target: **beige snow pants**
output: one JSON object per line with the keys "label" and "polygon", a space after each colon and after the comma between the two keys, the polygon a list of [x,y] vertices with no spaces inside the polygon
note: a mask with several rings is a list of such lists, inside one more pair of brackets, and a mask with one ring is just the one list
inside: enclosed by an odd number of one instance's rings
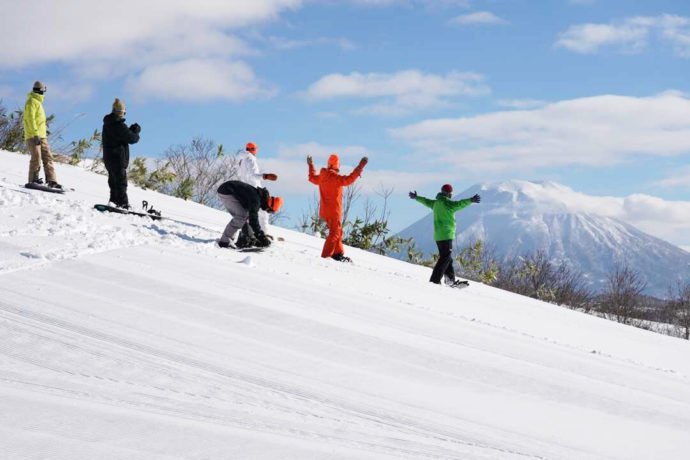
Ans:
{"label": "beige snow pants", "polygon": [[46,182],[56,181],[55,173],[53,163],[53,157],[46,138],[41,138],[41,145],[35,145],[33,139],[28,139],[25,141],[27,150],[31,156],[29,168],[28,182],[30,183],[36,181],[39,177],[40,168],[42,162],[44,169]]}

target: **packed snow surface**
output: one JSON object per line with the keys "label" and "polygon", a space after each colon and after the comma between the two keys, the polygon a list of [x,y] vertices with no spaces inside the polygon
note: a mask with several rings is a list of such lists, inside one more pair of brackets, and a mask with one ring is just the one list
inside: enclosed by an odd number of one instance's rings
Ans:
{"label": "packed snow surface", "polygon": [[0,151],[0,455],[2,459],[98,460],[338,459],[686,459],[690,448],[690,343],[625,326],[474,283],[460,291],[427,283],[430,269],[348,248],[354,265],[320,259],[321,239],[276,227],[271,233],[285,239],[263,252],[249,255],[218,248],[215,244],[229,214],[131,187],[131,202],[147,200],[175,220],[152,221],[147,218],[100,213],[91,207],[107,198],[106,177],[58,164],[58,181],[77,190],[59,195],[23,189],[29,157]]}

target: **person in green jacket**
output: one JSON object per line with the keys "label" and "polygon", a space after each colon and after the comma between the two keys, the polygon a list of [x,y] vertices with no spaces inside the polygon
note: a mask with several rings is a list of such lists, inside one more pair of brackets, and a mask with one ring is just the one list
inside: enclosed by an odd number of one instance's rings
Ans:
{"label": "person in green jacket", "polygon": [[480,196],[476,194],[470,198],[454,201],[451,200],[453,190],[451,185],[445,184],[437,195],[435,200],[430,199],[417,195],[417,191],[409,192],[409,197],[432,209],[434,217],[434,236],[439,252],[439,258],[432,272],[430,282],[437,284],[441,284],[441,278],[445,275],[447,283],[453,286],[463,283],[455,280],[455,275],[452,260],[452,244],[455,237],[456,228],[455,213],[471,204],[480,202]]}
{"label": "person in green jacket", "polygon": [[47,128],[46,117],[43,106],[44,95],[47,89],[45,85],[40,81],[36,81],[33,86],[33,91],[27,95],[27,100],[24,108],[23,117],[24,138],[27,149],[31,156],[29,168],[28,183],[42,184],[43,182],[39,176],[42,162],[45,174],[46,182],[49,187],[62,189],[61,185],[57,183],[53,163],[53,157],[47,141]]}

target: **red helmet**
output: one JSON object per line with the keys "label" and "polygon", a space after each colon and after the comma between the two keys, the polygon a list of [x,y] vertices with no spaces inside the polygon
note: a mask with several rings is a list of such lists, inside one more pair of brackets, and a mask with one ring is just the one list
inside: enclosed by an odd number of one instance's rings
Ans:
{"label": "red helmet", "polygon": [[450,184],[446,184],[442,186],[441,191],[443,193],[450,194],[453,192],[453,188]]}
{"label": "red helmet", "polygon": [[250,142],[246,144],[246,150],[255,155],[256,153],[257,147],[255,143],[251,142]]}

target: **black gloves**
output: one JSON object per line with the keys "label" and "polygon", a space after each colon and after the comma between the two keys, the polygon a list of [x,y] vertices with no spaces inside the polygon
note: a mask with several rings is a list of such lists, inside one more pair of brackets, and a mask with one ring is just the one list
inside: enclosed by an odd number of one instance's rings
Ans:
{"label": "black gloves", "polygon": [[480,203],[480,199],[481,199],[479,194],[476,194],[470,198],[471,202],[476,203]]}
{"label": "black gloves", "polygon": [[40,136],[34,136],[32,139],[34,145],[39,146],[41,145],[42,141]]}
{"label": "black gloves", "polygon": [[139,134],[141,130],[141,128],[139,124],[137,123],[135,123],[130,126],[130,130],[137,134]]}
{"label": "black gloves", "polygon": [[259,247],[268,247],[271,245],[271,241],[267,237],[265,234],[262,233],[254,236],[256,236],[256,246]]}
{"label": "black gloves", "polygon": [[412,199],[416,199],[417,197],[417,192],[415,191],[411,192],[409,192],[409,197]]}

